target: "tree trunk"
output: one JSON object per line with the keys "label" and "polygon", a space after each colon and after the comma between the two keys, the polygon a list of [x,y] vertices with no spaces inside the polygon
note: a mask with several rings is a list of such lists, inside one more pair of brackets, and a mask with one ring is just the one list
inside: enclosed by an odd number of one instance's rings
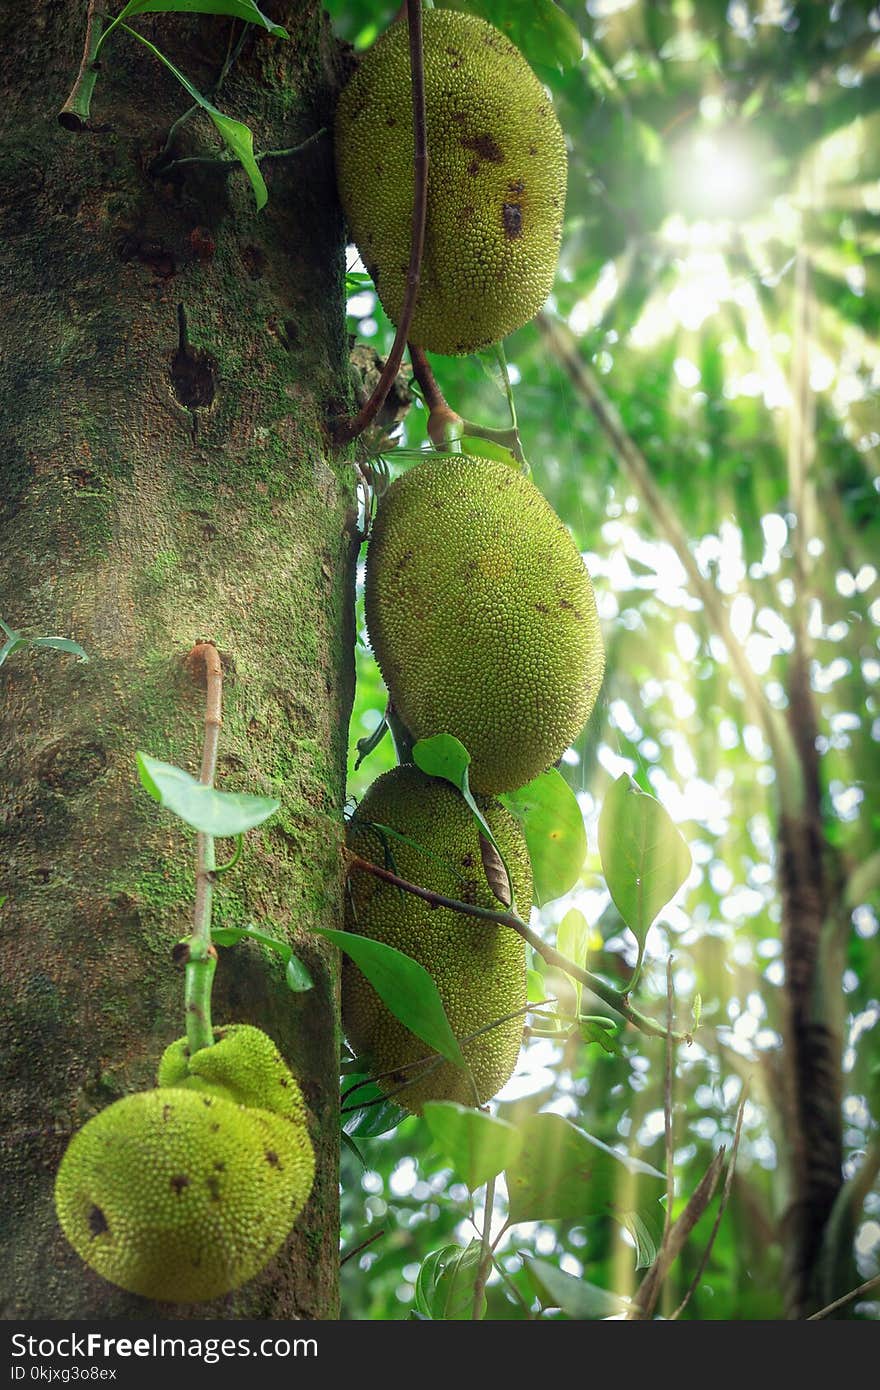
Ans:
{"label": "tree trunk", "polygon": [[833,873],[829,871],[830,849],[823,834],[816,712],[802,645],[792,656],[788,683],[790,724],[803,772],[803,802],[800,816],[781,814],[778,829],[778,875],[782,906],[782,934],[785,968],[785,1041],[783,1070],[790,1197],[783,1221],[785,1300],[789,1317],[803,1318],[847,1289],[827,1285],[822,1264],[826,1229],[842,1185],[842,998],[842,962],[823,949],[833,920]]}
{"label": "tree trunk", "polygon": [[[78,69],[87,20],[84,0],[25,0],[0,15],[0,257],[3,263],[0,478],[0,616],[27,635],[66,635],[86,648],[88,665],[58,651],[17,650],[0,670],[0,891],[4,971],[2,1317],[336,1317],[338,1280],[338,962],[308,929],[339,924],[342,900],[341,835],[347,729],[353,682],[353,480],[330,449],[327,419],[348,404],[342,224],[335,197],[330,139],[316,138],[299,157],[264,161],[270,203],[259,215],[242,169],[186,163],[159,176],[156,162],[173,122],[191,105],[187,93],[139,42],[118,29],[105,46],[88,129],[74,134],[56,119]],[[277,959],[250,943],[221,950],[214,991],[214,1022],[252,1021],[274,1037],[301,1081],[314,1121],[317,1173],[312,1198],[281,1253],[260,1276],[229,1297],[193,1307],[150,1303],[95,1276],[66,1245],[53,1212],[53,1177],[72,1131],[118,1096],[153,1085],[160,1052],[183,1032],[183,979],[170,960],[174,943],[188,931],[194,888],[194,836],[146,797],[136,778],[136,749],[198,773],[205,702],[182,660],[199,638],[217,643],[226,675],[217,787],[280,797],[281,811],[246,839],[245,859],[218,884],[214,922],[259,925],[294,942],[316,983],[305,995],[288,991]],[[289,31],[288,43],[249,26],[214,104],[252,127],[257,150],[293,147],[330,122],[339,78],[335,46],[317,2],[265,6]],[[133,21],[206,94],[244,27],[222,17],[170,15]],[[219,155],[215,126],[201,113],[174,132],[176,156]]]}

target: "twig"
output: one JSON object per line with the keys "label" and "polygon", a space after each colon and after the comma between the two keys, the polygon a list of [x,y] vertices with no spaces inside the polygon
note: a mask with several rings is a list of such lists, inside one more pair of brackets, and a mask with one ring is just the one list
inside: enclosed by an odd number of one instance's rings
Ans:
{"label": "twig", "polygon": [[665,1055],[664,1119],[667,1201],[664,1225],[664,1240],[667,1236],[671,1223],[674,1198],[674,1162],[672,1082],[673,1074],[673,1050],[672,1027],[674,1001],[672,971],[673,958],[670,953],[666,965],[667,1010],[666,1014],[667,1032]]}
{"label": "twig", "polygon": [[[211,919],[214,875],[216,865],[214,836],[198,831],[197,836],[196,886],[192,933],[187,945],[185,984],[185,999],[187,1040],[191,1054],[214,1043],[211,1016],[211,988],[217,957],[211,938]],[[200,777],[200,784],[211,788],[215,775],[221,716],[222,688],[222,667],[216,647],[209,643],[199,643],[188,653],[187,664],[194,675],[203,664],[206,683],[205,729]]]}
{"label": "twig", "polygon": [[494,1203],[495,1187],[495,1175],[487,1181],[483,1217],[481,1256],[474,1285],[474,1293],[471,1320],[481,1320],[483,1315],[482,1305],[487,1281],[492,1264],[493,1248],[491,1242],[491,1226]]}
{"label": "twig", "polygon": [[107,11],[107,0],[90,0],[88,9],[86,35],[83,54],[78,74],[73,87],[64,105],[58,115],[58,121],[65,129],[75,132],[80,132],[88,128],[90,104],[100,65],[96,61]]}
{"label": "twig", "polygon": [[462,432],[463,420],[448,405],[438,385],[424,349],[410,342],[408,346],[415,379],[420,386],[429,412],[427,431],[435,448],[441,451],[448,451],[452,446],[457,447],[456,441]]}
{"label": "twig", "polygon": [[681,1252],[692,1230],[712,1199],[726,1150],[722,1146],[715,1155],[701,1181],[691,1196],[686,1207],[664,1237],[656,1259],[644,1279],[627,1312],[627,1320],[647,1319],[652,1316],[664,1281],[671,1265]]}
{"label": "twig", "polygon": [[[666,1027],[641,1013],[630,1005],[625,994],[608,985],[600,978],[577,964],[543,941],[516,913],[500,911],[451,899],[403,879],[389,870],[346,850],[345,855],[350,868],[367,872],[435,906],[512,928],[549,964],[556,966],[588,987],[591,992],[643,1032],[654,1036],[667,1037]],[[691,1042],[690,1034],[672,1033],[673,1040]]]}
{"label": "twig", "polygon": [[706,1267],[731,1193],[742,1127],[748,1082],[743,1089],[737,1116],[733,1145],[718,1210],[709,1239],[698,1268],[680,1304],[672,1314],[670,1320],[678,1319],[699,1285]]}
{"label": "twig", "polygon": [[342,445],[356,438],[373,420],[384,402],[401,366],[418,294],[426,224],[428,156],[427,148],[421,0],[406,0],[410,58],[414,141],[414,195],[409,263],[403,303],[392,348],[373,393],[354,418],[337,425],[334,434],[336,444]]}
{"label": "twig", "polygon": [[355,1257],[385,1234],[384,1228],[382,1228],[363,1241],[343,1256],[340,1260],[340,1268],[348,1261]]}
{"label": "twig", "polygon": [[834,1311],[869,1291],[880,1286],[880,1273],[818,1311],[810,1315],[806,1320],[816,1320],[825,1318]]}

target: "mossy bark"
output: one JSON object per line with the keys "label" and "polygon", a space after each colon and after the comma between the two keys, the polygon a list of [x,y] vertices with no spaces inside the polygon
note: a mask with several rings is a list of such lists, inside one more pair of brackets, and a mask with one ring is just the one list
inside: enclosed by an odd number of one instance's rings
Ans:
{"label": "mossy bark", "polygon": [[[105,49],[88,131],[71,133],[56,120],[77,70],[87,19],[83,0],[25,0],[0,15],[0,258],[3,262],[0,476],[0,615],[23,633],[70,636],[87,650],[88,665],[56,651],[18,650],[0,670],[0,927],[3,946],[3,1296],[0,1317],[335,1317],[338,1309],[338,961],[308,929],[339,924],[345,751],[352,686],[353,478],[329,445],[328,418],[347,404],[342,225],[333,186],[330,140],[319,137],[298,157],[263,163],[271,200],[259,215],[245,174],[196,162],[158,174],[157,156],[190,98],[142,45],[118,30]],[[195,838],[139,788],[133,757],[137,748],[198,774],[205,698],[182,661],[199,638],[219,646],[226,674],[217,786],[280,797],[281,811],[248,838],[245,860],[218,885],[215,922],[256,923],[294,942],[316,983],[305,995],[286,990],[277,960],[250,944],[222,950],[214,988],[214,1022],[253,1021],[276,1039],[301,1081],[314,1119],[318,1177],[307,1209],[278,1258],[251,1284],[210,1305],[170,1306],[127,1295],[93,1274],[67,1246],[55,1219],[51,1188],[70,1132],[119,1095],[153,1085],[160,1051],[184,1032],[182,975],[170,961],[173,945],[188,929],[194,886]],[[292,147],[330,123],[339,79],[336,50],[318,3],[265,5],[291,34],[287,43],[250,26],[215,104],[254,129],[256,150]],[[220,17],[172,15],[134,21],[202,91],[209,92],[244,26]],[[216,129],[202,114],[181,125],[173,140],[177,157],[220,153]]]}

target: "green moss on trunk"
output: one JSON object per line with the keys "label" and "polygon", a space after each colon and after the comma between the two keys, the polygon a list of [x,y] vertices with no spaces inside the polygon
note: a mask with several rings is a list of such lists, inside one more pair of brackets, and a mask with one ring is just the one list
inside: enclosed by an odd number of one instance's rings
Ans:
{"label": "green moss on trunk", "polygon": [[[23,632],[70,635],[88,650],[88,666],[57,652],[17,652],[0,671],[0,893],[9,895],[0,915],[7,1005],[2,1022],[6,1215],[1,1235],[6,1317],[333,1317],[337,1310],[338,1035],[336,958],[308,930],[338,923],[342,903],[341,834],[347,725],[352,691],[352,477],[328,445],[327,420],[347,394],[342,228],[335,199],[329,142],[317,140],[299,162],[272,162],[269,206],[257,216],[248,182],[240,172],[151,175],[157,153],[188,98],[146,51],[120,34],[111,42],[93,103],[94,130],[76,136],[59,128],[54,114],[75,76],[85,11],[79,0],[48,7],[28,1],[0,19],[0,83],[7,120],[0,142],[0,227],[3,337],[19,349],[4,358],[0,388],[5,427],[0,448],[0,615]],[[171,962],[172,946],[187,929],[193,894],[194,837],[148,799],[136,780],[136,748],[198,773],[204,698],[184,670],[183,657],[198,639],[212,639],[223,654],[226,679],[217,786],[280,797],[280,815],[248,838],[245,859],[217,889],[217,920],[260,923],[295,942],[317,984],[307,995],[290,994],[275,960],[251,944],[222,951],[215,987],[215,1020],[256,1022],[274,1037],[299,1077],[313,1115],[319,1174],[311,1201],[282,1253],[247,1287],[209,1306],[164,1308],[116,1290],[85,1268],[60,1236],[52,1203],[53,1175],[72,1129],[121,1094],[152,1084],[160,1051],[183,1030],[183,981]],[[257,148],[292,146],[332,120],[336,52],[317,4],[276,6],[292,37],[283,45],[253,29],[224,86],[221,107],[253,125]],[[227,52],[228,20],[169,16],[137,22],[204,91],[210,88]],[[178,307],[184,305],[191,347],[211,377],[211,403],[190,409],[180,375]],[[198,117],[180,129],[178,154],[216,152],[214,127]]]}

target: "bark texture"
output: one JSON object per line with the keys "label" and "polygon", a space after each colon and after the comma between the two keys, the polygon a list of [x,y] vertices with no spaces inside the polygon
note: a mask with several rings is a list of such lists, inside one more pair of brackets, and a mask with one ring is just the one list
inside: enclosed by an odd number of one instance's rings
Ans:
{"label": "bark texture", "polygon": [[[76,75],[87,19],[83,0],[25,0],[0,14],[0,263],[1,267],[0,616],[23,633],[71,636],[89,652],[88,665],[55,651],[16,651],[0,671],[0,929],[3,963],[3,1136],[2,1317],[332,1317],[337,1314],[338,1046],[336,957],[308,929],[339,924],[345,752],[353,679],[352,552],[353,487],[349,468],[332,454],[326,424],[348,398],[343,282],[343,229],[335,197],[329,139],[317,138],[299,158],[264,161],[270,204],[258,215],[244,173],[196,162],[159,174],[167,132],[191,100],[145,48],[118,30],[105,49],[88,131],[71,134],[56,119]],[[214,988],[214,1022],[253,1021],[273,1036],[300,1078],[313,1115],[318,1174],[311,1199],[285,1247],[263,1274],[227,1298],[193,1307],[159,1305],[124,1293],[92,1273],[68,1247],[56,1223],[51,1187],[72,1130],[123,1093],[153,1085],[160,1051],[183,1032],[183,980],[170,961],[173,945],[188,929],[193,897],[195,837],[145,796],[134,769],[136,748],[198,773],[204,700],[182,663],[196,640],[212,639],[224,657],[225,693],[217,787],[279,796],[282,810],[248,839],[244,861],[218,885],[215,923],[256,923],[295,942],[316,983],[308,994],[286,989],[277,960],[249,943],[222,950]],[[335,46],[317,2],[266,5],[291,34],[287,43],[250,26],[215,104],[253,128],[256,150],[292,147],[330,123],[339,79]],[[223,17],[167,15],[133,21],[204,92],[209,93],[243,26]],[[221,153],[213,123],[200,114],[178,127],[172,148],[178,157]]]}

